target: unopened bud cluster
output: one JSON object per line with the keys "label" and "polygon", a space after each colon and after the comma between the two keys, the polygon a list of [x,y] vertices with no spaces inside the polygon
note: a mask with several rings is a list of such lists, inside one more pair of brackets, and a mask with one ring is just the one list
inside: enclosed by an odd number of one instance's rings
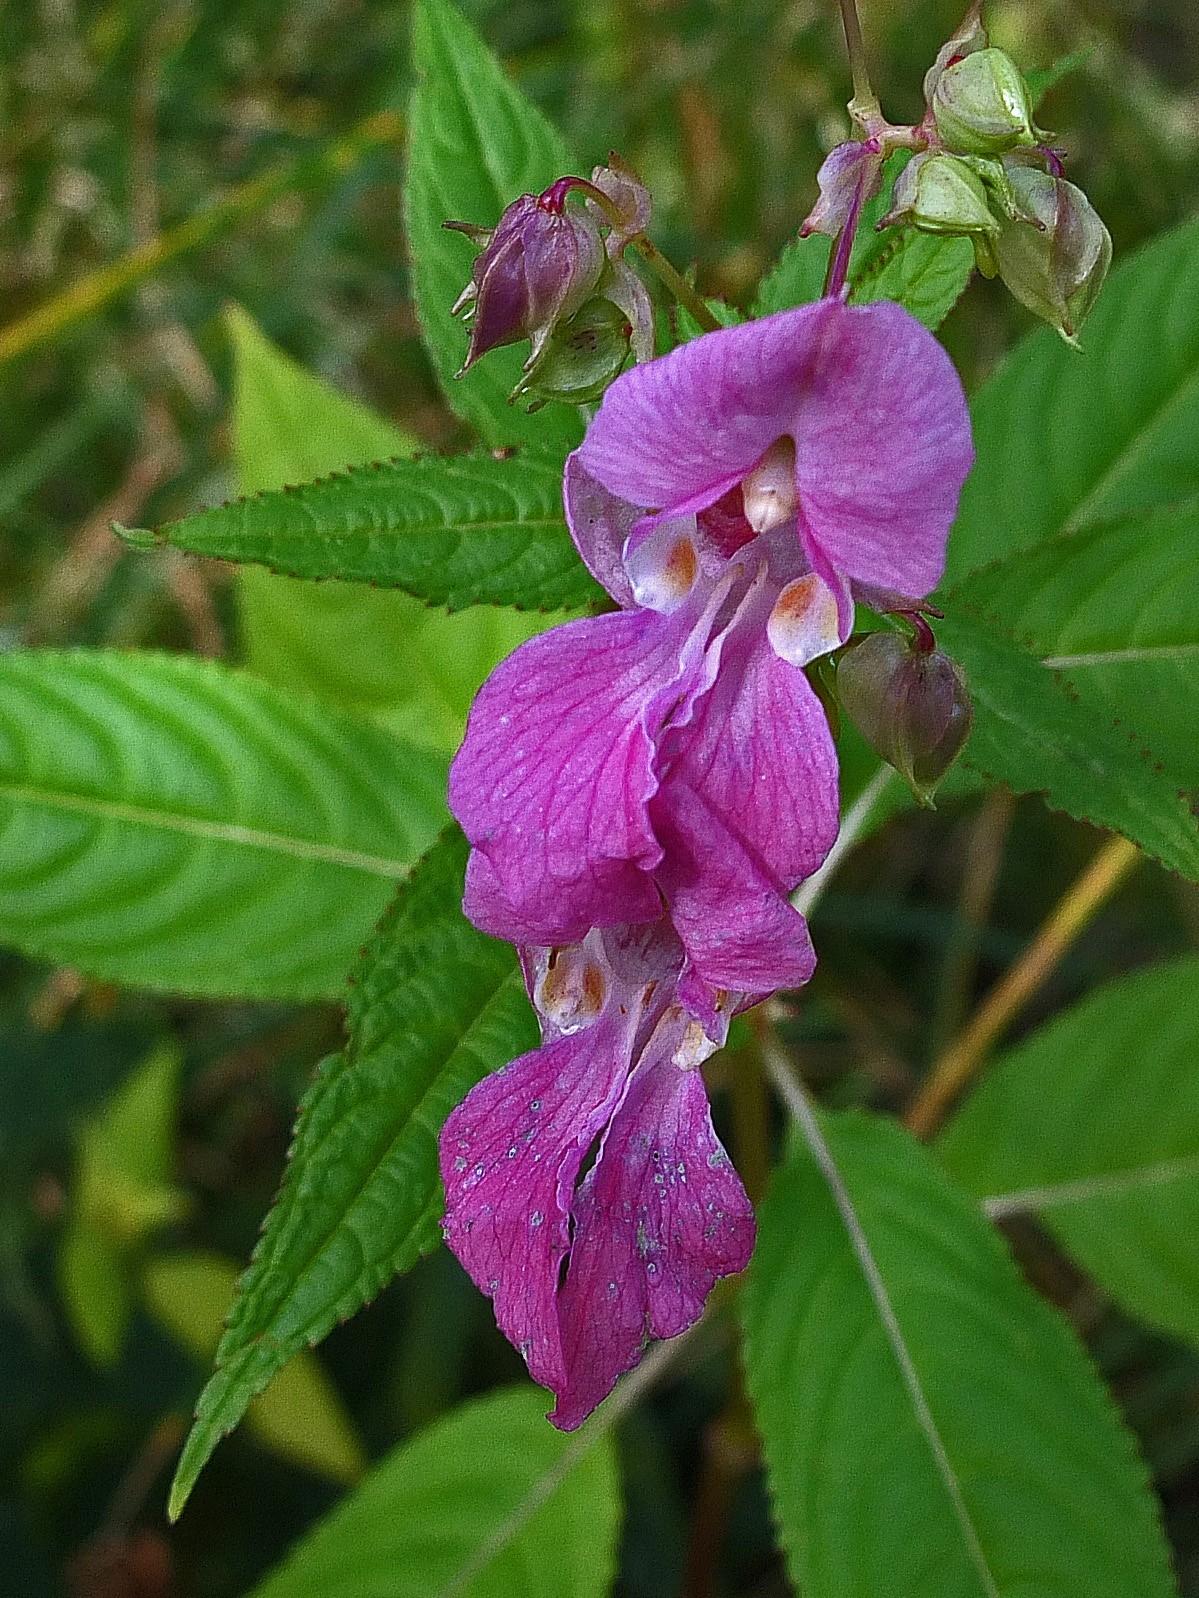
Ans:
{"label": "unopened bud cluster", "polygon": [[607,165],[594,168],[591,179],[562,177],[539,195],[523,194],[509,205],[493,229],[455,221],[444,225],[467,235],[480,248],[469,282],[452,309],[470,321],[470,344],[459,377],[489,350],[529,339],[531,349],[513,397],[528,396],[537,406],[552,398],[581,403],[598,398],[632,355],[640,362],[653,355],[653,311],[646,287],[622,258],[624,249],[650,223],[651,201],[648,189],[614,154]]}
{"label": "unopened bud cluster", "polygon": [[1062,177],[1060,158],[1034,120],[1031,98],[1022,74],[1007,53],[991,45],[981,19],[981,0],[977,0],[964,22],[942,48],[924,80],[926,114],[918,125],[905,128],[859,120],[864,137],[836,148],[819,172],[820,198],[801,231],[835,234],[856,223],[861,204],[879,190],[885,155],[903,147],[915,152],[894,183],[891,209],[878,226],[907,225],[931,233],[969,237],[981,273],[1001,277],[1015,297],[1072,342],[1098,294],[1112,256],[1109,232],[1083,192]]}

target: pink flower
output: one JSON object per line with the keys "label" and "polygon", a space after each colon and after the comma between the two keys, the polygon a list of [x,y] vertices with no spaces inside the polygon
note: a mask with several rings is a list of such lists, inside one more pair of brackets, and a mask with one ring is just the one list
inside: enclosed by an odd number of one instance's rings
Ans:
{"label": "pink flower", "polygon": [[[495,1305],[498,1323],[557,1397],[556,1424],[577,1426],[652,1338],[675,1335],[697,1317],[713,1281],[747,1263],[753,1222],[744,1193],[713,1133],[698,1064],[724,1041],[729,1015],[771,992],[805,983],[815,963],[807,928],[788,896],[822,862],[838,830],[837,758],[823,709],[802,667],[848,636],[854,590],[918,600],[935,584],[971,450],[964,398],[949,360],[927,332],[893,304],[854,308],[831,300],[706,336],[616,380],[565,473],[566,514],[582,558],[622,609],[569,623],[528,641],[498,667],[478,694],[450,778],[450,806],[473,846],[463,908],[481,929],[521,945],[528,987],[541,1016],[544,1044],[478,1085],[445,1124],[441,1145],[448,1242]],[[580,1181],[584,1158],[598,1138],[596,1161]]]}
{"label": "pink flower", "polygon": [[[541,1017],[545,1042],[481,1082],[447,1120],[441,1139],[441,1165],[447,1200],[445,1238],[478,1286],[493,1297],[499,1326],[525,1357],[532,1377],[557,1395],[553,1422],[565,1431],[576,1428],[638,1359],[648,1339],[675,1336],[697,1319],[714,1281],[747,1265],[754,1238],[753,1210],[712,1126],[699,1065],[718,1045],[678,1001],[675,988],[683,956],[667,920],[644,927],[607,929],[566,950],[522,950],[529,990]],[[600,1151],[581,1181],[580,1170],[596,1138]],[[731,1005],[722,1011],[717,1030],[722,1042]]]}

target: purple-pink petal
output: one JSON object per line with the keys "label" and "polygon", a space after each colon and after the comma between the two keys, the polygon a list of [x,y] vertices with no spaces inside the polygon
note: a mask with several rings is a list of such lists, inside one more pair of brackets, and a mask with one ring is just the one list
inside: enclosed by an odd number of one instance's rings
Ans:
{"label": "purple-pink petal", "polygon": [[607,1123],[622,1092],[630,1064],[631,1030],[616,1012],[583,1031],[566,1036],[518,1058],[480,1082],[447,1119],[440,1138],[441,1173],[446,1194],[445,1239],[478,1287],[493,1298],[498,1326],[524,1356],[534,1380],[557,1391],[567,1375],[556,1307],[560,1263],[571,1245],[569,1219],[579,1167],[593,1139]]}
{"label": "purple-pink petal", "polygon": [[575,1241],[559,1307],[567,1377],[551,1419],[563,1431],[576,1428],[639,1357],[648,1339],[676,1336],[698,1319],[715,1279],[744,1269],[753,1248],[754,1224],[752,1206],[713,1129],[700,1071],[648,1056],[636,1070],[595,1165],[585,1179],[576,1202]]}
{"label": "purple-pink petal", "polygon": [[854,307],[830,299],[703,336],[657,360],[624,373],[609,389],[577,455],[584,469],[617,496],[645,509],[675,514],[711,506],[747,474],[778,438],[795,440],[801,535],[812,568],[921,597],[940,577],[945,539],[972,456],[968,416],[961,387],[951,362],[934,338],[901,307],[886,303]]}
{"label": "purple-pink petal", "polygon": [[804,918],[790,906],[779,884],[696,792],[676,778],[656,798],[651,807],[655,829],[666,853],[655,875],[695,974],[710,987],[751,993],[798,987],[809,979],[815,966],[815,957]]}
{"label": "purple-pink petal", "polygon": [[669,785],[681,780],[702,796],[707,806],[788,892],[819,867],[836,837],[839,825],[838,772],[836,752],[825,712],[802,670],[779,658],[769,644],[763,627],[737,629],[723,644],[721,664],[714,685],[698,707],[695,722],[683,731],[668,733],[663,743],[663,765]]}
{"label": "purple-pink petal", "polygon": [[487,855],[497,885],[515,910],[530,941],[546,944],[579,941],[590,927],[651,920],[659,914],[659,899],[648,874],[661,859],[661,848],[650,823],[647,805],[659,785],[655,770],[656,739],[668,715],[701,683],[702,641],[691,642],[695,616],[638,612],[606,615],[572,622],[529,640],[496,668],[475,699],[464,742],[450,770],[449,805],[473,845]]}

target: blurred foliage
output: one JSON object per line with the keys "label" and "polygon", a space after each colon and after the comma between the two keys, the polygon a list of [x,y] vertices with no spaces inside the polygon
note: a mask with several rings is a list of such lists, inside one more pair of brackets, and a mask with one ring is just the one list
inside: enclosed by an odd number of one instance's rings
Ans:
{"label": "blurred foliage", "polygon": [[[402,115],[410,86],[408,5],[374,0],[8,0],[0,33],[0,289],[8,328],[85,278],[192,218],[206,218],[207,238],[0,367],[0,648],[27,642],[150,645],[239,659],[237,593],[222,571],[167,551],[133,558],[111,537],[108,521],[158,523],[232,493],[230,301],[291,356],[426,445],[458,447],[468,434],[443,405],[410,308],[399,215]],[[135,1279],[143,1258],[245,1260],[278,1182],[294,1105],[317,1060],[341,1041],[336,1009],[152,1000],[0,955],[0,1592],[19,1598],[237,1598],[335,1501],[328,1475],[279,1460],[249,1431],[223,1444],[168,1543],[161,1516],[166,1473],[203,1378],[202,1337],[174,1336],[147,1309]],[[847,74],[832,0],[473,0],[463,6],[587,167],[615,146],[654,187],[657,243],[679,263],[695,262],[701,289],[741,305],[813,202],[818,160],[846,131]],[[1088,829],[1001,796],[897,816],[852,857],[815,918],[822,965],[787,1033],[830,1102],[894,1108],[987,983],[1017,952],[1096,847]],[[1041,108],[1122,252],[1195,210],[1199,189],[1199,14],[1188,0],[995,0],[993,35],[1028,67],[1087,52]],[[620,1431],[626,1505],[619,1593],[775,1595],[787,1591],[757,1470],[723,1471],[730,1366],[717,1329]],[[467,1395],[520,1376],[519,1360],[491,1328],[489,1310],[444,1252],[428,1259],[320,1349],[349,1475],[361,1446],[374,1459]],[[1128,1322],[1029,1222],[1008,1231],[1024,1269],[1088,1338],[1140,1438],[1164,1498],[1184,1593],[1199,1596],[1199,1354]],[[103,1104],[158,1045],[178,1059],[177,1131],[150,1173],[151,1191],[188,1195],[154,1210],[155,1231],[111,1252],[120,1298],[97,1364],[57,1284],[72,1228],[97,1223],[97,1172],[119,1191],[148,1177],[144,1147],[121,1169],[120,1138],[96,1139]],[[1143,865],[1074,947],[1021,1022],[1025,1031],[1100,980],[1199,944],[1199,896]],[[862,14],[883,105],[897,119],[917,114],[921,76],[965,0],[874,0]],[[998,286],[974,282],[943,331],[971,386],[1029,323]],[[962,893],[988,849],[1003,854],[994,894],[979,921]],[[349,165],[322,156],[379,109],[400,113],[365,137]],[[718,1091],[730,1071],[725,1054],[712,1062]]]}

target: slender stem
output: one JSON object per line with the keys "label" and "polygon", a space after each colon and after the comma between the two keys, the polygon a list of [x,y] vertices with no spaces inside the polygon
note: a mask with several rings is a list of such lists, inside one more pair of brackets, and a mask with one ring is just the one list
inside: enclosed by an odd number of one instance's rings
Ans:
{"label": "slender stem", "polygon": [[926,1138],[937,1130],[957,1096],[980,1068],[990,1047],[1053,971],[1070,946],[1139,860],[1139,852],[1133,843],[1118,835],[1103,845],[1091,863],[1056,905],[1026,952],[991,991],[965,1029],[935,1063],[904,1117],[905,1123],[918,1137]]}
{"label": "slender stem", "polygon": [[866,61],[864,43],[855,0],[839,0],[854,91],[854,96],[849,108],[851,116],[857,121],[864,117],[877,116],[880,111],[880,105],[871,85]]}
{"label": "slender stem", "polygon": [[790,898],[791,905],[804,916],[810,916],[832,877],[868,822],[878,801],[895,774],[893,767],[883,764],[844,817],[836,840],[820,868],[800,885]]}
{"label": "slender stem", "polygon": [[1011,790],[999,784],[988,793],[971,827],[957,908],[943,961],[932,1033],[932,1052],[939,1053],[962,1024],[976,979],[980,938],[994,897],[1015,803]]}
{"label": "slender stem", "polygon": [[639,234],[630,241],[679,304],[683,305],[706,332],[720,330],[721,324],[713,315],[702,298],[645,234]]}

